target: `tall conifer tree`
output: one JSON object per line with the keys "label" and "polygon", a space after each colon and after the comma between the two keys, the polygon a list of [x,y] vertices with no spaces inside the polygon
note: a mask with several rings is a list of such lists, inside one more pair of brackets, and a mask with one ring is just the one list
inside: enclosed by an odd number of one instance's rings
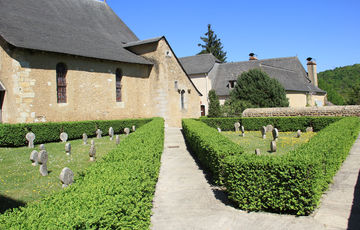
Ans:
{"label": "tall conifer tree", "polygon": [[208,24],[208,30],[205,34],[205,37],[200,37],[204,44],[197,44],[203,49],[197,54],[205,54],[210,53],[214,55],[217,59],[223,63],[226,62],[226,53],[227,52],[223,51],[223,47],[221,42],[220,39],[217,38],[217,36],[211,28],[211,24]]}

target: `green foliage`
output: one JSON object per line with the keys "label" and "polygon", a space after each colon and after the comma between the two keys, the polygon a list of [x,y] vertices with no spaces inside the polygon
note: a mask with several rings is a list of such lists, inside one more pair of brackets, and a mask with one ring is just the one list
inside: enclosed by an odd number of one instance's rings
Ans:
{"label": "green foliage", "polygon": [[255,107],[288,107],[289,105],[288,99],[286,97],[286,93],[284,87],[275,79],[270,78],[267,74],[259,69],[252,69],[247,72],[243,72],[238,78],[235,87],[230,94],[232,100],[239,100],[246,101],[251,104]]}
{"label": "green foliage", "polygon": [[[277,155],[267,155],[257,156],[253,154],[227,154],[217,169],[221,174],[219,175],[228,193],[230,199],[241,209],[252,211],[265,211],[301,215],[308,215],[315,209],[319,202],[321,196],[347,156],[360,131],[360,119],[356,117],[340,118],[326,118],[322,117],[316,118],[298,117],[300,118],[244,118],[239,121],[244,122],[246,127],[258,128],[272,121],[279,127],[295,130],[305,128],[310,122],[317,130],[322,129],[318,134],[305,144],[287,154]],[[233,129],[235,118],[224,118],[220,119],[199,119],[211,125],[222,123]],[[200,129],[198,124],[188,123],[187,129],[203,134],[210,131]],[[197,148],[192,148],[196,155],[205,149],[198,143]],[[190,135],[184,135],[187,140]],[[217,147],[221,149],[220,143],[219,142]],[[206,156],[201,158],[206,160]]]}
{"label": "green foliage", "polygon": [[254,107],[250,102],[241,100],[235,100],[231,98],[227,99],[221,109],[224,117],[239,117],[241,116],[243,111],[248,108],[252,108]]}
{"label": "green foliage", "polygon": [[123,133],[123,129],[127,127],[131,128],[134,124],[138,128],[150,121],[152,119],[126,119],[122,120],[113,120],[103,121],[99,120],[95,121],[63,122],[36,123],[22,124],[0,124],[0,147],[12,147],[23,146],[27,144],[25,136],[30,130],[36,135],[35,144],[40,144],[59,141],[61,132],[66,132],[69,136],[69,140],[82,138],[82,133],[87,133],[88,137],[92,137],[96,135],[95,133],[98,127],[102,130],[104,135],[108,135],[108,128],[113,127],[115,133]]}
{"label": "green foliage", "polygon": [[119,146],[86,170],[82,176],[75,178],[75,183],[62,191],[46,197],[39,202],[34,202],[22,208],[0,215],[0,229],[149,229],[153,196],[155,191],[155,187],[159,173],[161,154],[163,150],[164,132],[163,119],[156,118],[128,136]]}
{"label": "green foliage", "polygon": [[227,52],[223,51],[223,47],[221,42],[220,39],[217,38],[217,36],[211,28],[211,26],[212,25],[208,24],[208,30],[205,34],[206,37],[200,37],[204,44],[198,44],[202,49],[202,51],[197,55],[201,54],[205,54],[210,53],[214,55],[217,59],[223,63],[226,62],[226,53]]}
{"label": "green foliage", "polygon": [[348,104],[353,105],[360,105],[360,84],[356,85],[355,85],[351,87],[351,90],[349,96],[350,94],[350,99],[348,100]]}
{"label": "green foliage", "polygon": [[318,131],[324,128],[330,124],[339,120],[343,117],[239,117],[235,118],[202,118],[198,119],[206,124],[211,127],[216,128],[218,127],[225,131],[234,131],[234,122],[240,122],[244,126],[245,130],[252,130],[259,131],[262,126],[265,126],[270,124],[279,129],[279,131],[285,132],[290,131],[295,131],[299,130],[305,131],[307,127],[313,127],[314,131]]}
{"label": "green foliage", "polygon": [[360,86],[360,64],[355,64],[355,65],[336,68],[332,70],[323,71],[318,74],[319,83],[319,87],[324,90],[328,92],[328,98],[332,103],[340,105],[343,101],[343,104],[355,104],[354,100],[356,101],[360,97],[352,94],[354,86]]}
{"label": "green foliage", "polygon": [[209,102],[208,117],[220,117],[221,115],[221,109],[219,99],[217,95],[216,94],[214,89],[213,89],[211,90],[210,90],[208,95],[209,97]]}
{"label": "green foliage", "polygon": [[344,105],[345,103],[344,98],[334,89],[332,85],[325,83],[327,82],[323,79],[321,78],[317,81],[319,81],[319,88],[326,91],[327,93],[327,100],[336,105]]}
{"label": "green foliage", "polygon": [[182,122],[183,132],[187,143],[196,155],[200,162],[202,166],[210,172],[212,176],[215,183],[221,183],[221,179],[220,175],[222,166],[223,159],[227,156],[236,154],[237,155],[243,153],[243,149],[227,138],[219,133],[217,130],[212,128],[201,122],[191,119],[183,119]]}

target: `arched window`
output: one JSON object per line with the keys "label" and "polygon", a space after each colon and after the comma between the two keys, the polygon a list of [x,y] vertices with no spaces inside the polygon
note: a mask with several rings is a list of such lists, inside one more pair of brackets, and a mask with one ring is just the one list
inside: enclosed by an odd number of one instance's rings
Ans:
{"label": "arched window", "polygon": [[56,67],[57,88],[57,102],[60,103],[65,103],[67,102],[66,91],[66,80],[67,68],[65,64],[63,63],[58,63]]}
{"label": "arched window", "polygon": [[122,86],[121,83],[122,77],[122,73],[121,69],[117,68],[119,69],[116,69],[116,100],[117,102],[121,102],[122,100],[122,94],[121,90]]}
{"label": "arched window", "polygon": [[181,109],[185,109],[185,102],[184,99],[185,101],[184,97],[185,93],[185,90],[182,90],[181,93]]}

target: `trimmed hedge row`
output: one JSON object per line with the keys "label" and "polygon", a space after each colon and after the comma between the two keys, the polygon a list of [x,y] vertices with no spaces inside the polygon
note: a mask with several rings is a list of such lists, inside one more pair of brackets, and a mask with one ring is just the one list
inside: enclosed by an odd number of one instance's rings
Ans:
{"label": "trimmed hedge row", "polygon": [[203,122],[212,127],[216,128],[218,127],[225,131],[234,130],[234,122],[240,122],[244,126],[246,130],[258,130],[262,127],[270,124],[277,128],[281,131],[285,132],[290,131],[295,131],[299,130],[305,131],[307,127],[313,127],[314,131],[318,131],[322,129],[332,123],[340,120],[344,117],[254,117],[244,118],[241,117],[237,118],[203,118],[197,119]]}
{"label": "trimmed hedge row", "polygon": [[215,183],[221,183],[221,174],[222,162],[225,157],[230,155],[241,154],[245,151],[242,148],[224,136],[219,134],[218,131],[212,128],[201,122],[190,119],[183,119],[182,122],[183,131],[188,145],[193,151],[198,159],[201,165],[210,172],[213,178]]}
{"label": "trimmed hedge row", "polygon": [[0,147],[12,147],[23,146],[27,144],[25,136],[30,130],[36,135],[35,144],[40,144],[44,143],[60,141],[60,132],[68,132],[69,140],[82,138],[82,134],[85,133],[90,137],[95,136],[95,133],[98,128],[102,130],[104,135],[108,135],[108,128],[113,127],[115,133],[123,133],[123,129],[127,127],[131,128],[134,124],[138,128],[152,120],[150,119],[126,119],[122,120],[105,120],[89,121],[67,122],[32,123],[30,124],[0,124]]}
{"label": "trimmed hedge row", "polygon": [[164,123],[162,118],[156,118],[128,136],[119,146],[89,168],[81,175],[77,177],[73,185],[38,202],[33,202],[22,208],[7,212],[0,216],[0,229],[149,229],[152,204],[155,187],[159,173],[161,154],[163,150],[164,136]]}
{"label": "trimmed hedge row", "polygon": [[[333,177],[336,173],[347,156],[360,131],[360,118],[354,117],[348,117],[329,125],[323,129],[307,143],[302,145],[295,150],[283,155],[266,155],[258,156],[251,154],[230,154],[225,157],[218,166],[218,171],[222,173],[220,176],[231,200],[241,209],[252,211],[265,211],[301,215],[307,215],[311,213],[319,203],[321,195],[327,188]],[[193,140],[193,138],[184,131],[186,140],[196,146],[191,148],[195,151],[207,151],[204,147]],[[200,129],[201,125],[194,123],[187,122],[188,129],[195,133],[203,133],[205,129]],[[324,125],[331,120],[324,119],[317,122],[318,128]],[[214,129],[210,128],[213,136],[222,136]],[[219,142],[218,149],[222,148]],[[249,121],[255,118],[248,118]]]}
{"label": "trimmed hedge row", "polygon": [[239,208],[252,211],[258,211],[262,210],[272,212],[293,214],[300,215],[307,215],[311,213],[319,203],[321,196],[347,156],[360,131],[360,118],[345,118],[335,123],[331,124],[320,132],[307,143],[292,151],[287,154],[279,156],[264,156],[258,157],[254,155],[246,155],[229,157],[225,159],[223,163],[224,171],[224,182],[230,199],[235,202]]}

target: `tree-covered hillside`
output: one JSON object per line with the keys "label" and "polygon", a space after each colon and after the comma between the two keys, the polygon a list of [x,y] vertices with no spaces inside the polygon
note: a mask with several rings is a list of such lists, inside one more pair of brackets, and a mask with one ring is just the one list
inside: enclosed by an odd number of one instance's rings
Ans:
{"label": "tree-covered hillside", "polygon": [[318,73],[319,87],[328,92],[328,100],[335,104],[339,105],[352,104],[360,104],[360,64],[355,64],[355,65],[336,68],[333,70],[329,70],[322,72]]}

